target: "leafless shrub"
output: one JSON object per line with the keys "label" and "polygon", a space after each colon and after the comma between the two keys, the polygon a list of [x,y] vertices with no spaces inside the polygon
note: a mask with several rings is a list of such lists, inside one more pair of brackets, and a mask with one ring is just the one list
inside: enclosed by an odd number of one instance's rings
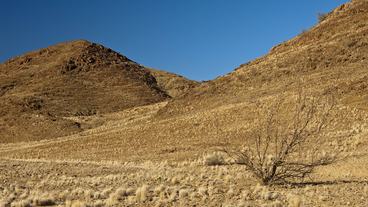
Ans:
{"label": "leafless shrub", "polygon": [[322,13],[318,12],[318,14],[317,18],[319,21],[319,23],[323,22],[325,19],[326,21],[327,15],[326,13]]}
{"label": "leafless shrub", "polygon": [[254,116],[259,118],[252,121],[239,140],[242,145],[226,142],[222,142],[222,151],[234,159],[236,163],[245,165],[259,182],[264,185],[268,185],[277,182],[284,182],[288,180],[303,179],[314,171],[316,167],[330,164],[337,161],[337,154],[340,152],[329,146],[322,133],[327,124],[331,123],[334,117],[332,112],[336,104],[332,93],[324,96],[305,96],[299,86],[299,92],[294,100],[289,99],[286,101],[283,97],[278,97],[276,103],[265,109],[256,110]]}
{"label": "leafless shrub", "polygon": [[308,32],[308,29],[301,28],[301,33],[298,34],[299,36],[304,34]]}

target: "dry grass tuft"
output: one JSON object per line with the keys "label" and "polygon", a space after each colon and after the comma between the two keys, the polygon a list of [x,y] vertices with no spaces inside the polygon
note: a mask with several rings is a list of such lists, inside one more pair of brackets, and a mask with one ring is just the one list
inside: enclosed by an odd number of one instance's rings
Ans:
{"label": "dry grass tuft", "polygon": [[117,204],[118,202],[118,197],[115,193],[111,193],[113,194],[110,194],[110,196],[106,201],[106,206],[113,206]]}
{"label": "dry grass tuft", "polygon": [[235,195],[235,192],[233,187],[230,187],[229,192],[228,190],[227,195],[231,197]]}
{"label": "dry grass tuft", "polygon": [[122,188],[120,188],[116,190],[116,194],[119,198],[123,197],[127,195],[126,190],[127,189]]}
{"label": "dry grass tuft", "polygon": [[87,207],[87,206],[84,202],[78,201],[74,201],[71,206],[72,207]]}
{"label": "dry grass tuft", "polygon": [[[31,201],[27,199],[28,200],[23,200],[11,203],[11,207],[31,207]],[[1,203],[0,205],[1,207]]]}
{"label": "dry grass tuft", "polygon": [[368,194],[368,185],[365,185],[363,189],[364,193],[367,194]]}
{"label": "dry grass tuft", "polygon": [[201,187],[198,189],[198,193],[203,197],[208,195],[208,192],[206,187]]}
{"label": "dry grass tuft", "polygon": [[43,195],[41,196],[37,196],[33,199],[33,203],[37,206],[45,206],[54,205],[55,203],[55,198],[54,198],[50,195]]}
{"label": "dry grass tuft", "polygon": [[174,185],[179,183],[178,178],[177,177],[173,177],[171,181],[172,185],[173,183]]}
{"label": "dry grass tuft", "polygon": [[136,193],[136,197],[139,198],[140,198],[141,201],[145,201],[147,198],[148,190],[149,186],[147,185],[143,185],[142,187],[137,189]]}
{"label": "dry grass tuft", "polygon": [[260,183],[257,183],[257,184],[254,189],[253,194],[258,194],[262,189],[262,187]]}
{"label": "dry grass tuft", "polygon": [[226,164],[225,161],[224,157],[221,154],[217,153],[212,153],[214,154],[209,154],[205,156],[204,155],[203,164],[207,166],[222,165]]}
{"label": "dry grass tuft", "polygon": [[232,176],[230,175],[226,175],[225,177],[225,181],[226,183],[230,183],[232,178]]}
{"label": "dry grass tuft", "polygon": [[282,207],[282,203],[280,201],[276,201],[272,203],[272,207]]}
{"label": "dry grass tuft", "polygon": [[137,201],[137,200],[136,196],[128,196],[128,203],[131,205],[135,204]]}
{"label": "dry grass tuft", "polygon": [[158,186],[154,189],[154,193],[155,195],[159,195],[160,193],[165,191],[166,187],[165,186],[161,184],[162,185]]}
{"label": "dry grass tuft", "polygon": [[186,189],[182,189],[180,190],[179,191],[179,196],[180,198],[184,198],[188,197],[189,194],[187,190]]}
{"label": "dry grass tuft", "polygon": [[89,198],[93,198],[94,194],[93,190],[91,189],[84,191],[84,196],[89,199]]}
{"label": "dry grass tuft", "polygon": [[96,203],[93,204],[93,207],[102,207],[103,205],[103,204],[102,200],[98,200],[94,202]]}
{"label": "dry grass tuft", "polygon": [[135,195],[135,190],[134,189],[130,187],[130,189],[129,187],[126,191],[126,193],[128,196],[132,196]]}
{"label": "dry grass tuft", "polygon": [[112,190],[112,188],[108,188],[104,190],[103,190],[101,194],[102,196],[107,197],[108,197]]}
{"label": "dry grass tuft", "polygon": [[65,203],[66,207],[71,207],[72,203],[72,201],[68,199],[68,200],[65,201]]}
{"label": "dry grass tuft", "polygon": [[160,192],[159,196],[159,200],[162,201],[164,201],[166,199],[165,192]]}
{"label": "dry grass tuft", "polygon": [[300,198],[299,197],[290,195],[289,198],[289,203],[291,207],[300,207],[300,206],[302,202]]}
{"label": "dry grass tuft", "polygon": [[267,200],[271,200],[272,194],[266,187],[265,185],[264,187],[261,194],[262,199]]}
{"label": "dry grass tuft", "polygon": [[95,192],[93,196],[95,200],[96,199],[103,197],[102,196],[101,192]]}

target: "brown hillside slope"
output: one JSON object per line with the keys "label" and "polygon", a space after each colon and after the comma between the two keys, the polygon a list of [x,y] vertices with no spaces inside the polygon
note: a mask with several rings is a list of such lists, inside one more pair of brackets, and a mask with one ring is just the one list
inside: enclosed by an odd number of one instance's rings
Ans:
{"label": "brown hillside slope", "polygon": [[59,136],[79,131],[84,127],[77,123],[60,117],[83,116],[95,114],[104,114],[118,111],[138,106],[147,105],[167,100],[169,96],[158,88],[156,80],[148,69],[109,49],[100,45],[83,40],[77,40],[56,45],[28,53],[11,59],[0,65],[0,131],[3,136],[1,141],[18,138],[23,140]]}
{"label": "brown hillside slope", "polygon": [[255,101],[262,98],[274,95],[282,91],[296,91],[298,80],[302,80],[302,85],[305,90],[323,92],[334,89],[339,93],[344,104],[368,110],[368,100],[364,94],[368,94],[368,70],[367,66],[368,50],[368,25],[366,21],[368,17],[368,3],[364,1],[355,1],[340,6],[328,14],[325,20],[306,32],[292,39],[272,48],[270,52],[264,56],[242,65],[229,74],[220,77],[193,89],[180,98],[171,101],[160,113],[165,117],[175,114],[185,114],[192,111],[205,110],[223,105],[248,101]]}
{"label": "brown hillside slope", "polygon": [[193,88],[199,85],[200,84],[196,81],[190,80],[182,76],[172,73],[161,70],[150,68],[148,68],[157,81],[158,87],[172,97],[175,98],[186,92],[188,89]]}

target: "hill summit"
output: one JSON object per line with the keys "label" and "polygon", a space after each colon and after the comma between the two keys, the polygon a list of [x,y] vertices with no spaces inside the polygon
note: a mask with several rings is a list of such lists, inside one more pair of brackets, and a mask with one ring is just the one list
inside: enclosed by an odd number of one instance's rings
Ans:
{"label": "hill summit", "polygon": [[145,105],[163,101],[169,97],[166,93],[160,90],[155,79],[146,68],[128,59],[128,58],[101,45],[82,40],[77,40],[53,46],[25,54],[7,61],[0,66],[1,77],[1,98],[5,100],[5,106],[2,107],[0,114],[15,113],[22,111],[30,111],[40,113],[47,113],[53,115],[66,116],[99,114],[114,112],[134,106]]}
{"label": "hill summit", "polygon": [[[16,137],[21,136],[34,137],[41,136],[47,131],[51,132],[60,131],[53,136],[58,136],[68,131],[79,131],[80,125],[62,117],[83,116],[98,114],[103,114],[120,111],[132,107],[147,105],[167,100],[171,97],[159,88],[156,79],[151,73],[149,69],[108,48],[101,45],[83,40],[77,40],[63,43],[28,53],[11,59],[0,65],[0,132],[6,136]],[[45,122],[42,129],[34,131],[30,125]],[[22,131],[30,132],[23,135]]]}

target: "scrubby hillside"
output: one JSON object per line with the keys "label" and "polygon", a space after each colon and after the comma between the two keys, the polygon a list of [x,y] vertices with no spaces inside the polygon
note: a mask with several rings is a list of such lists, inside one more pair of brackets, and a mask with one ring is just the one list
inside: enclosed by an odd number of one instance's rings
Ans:
{"label": "scrubby hillside", "polygon": [[[5,107],[1,107],[2,111],[2,115],[11,111],[33,111],[37,110],[41,113],[50,113],[51,115],[64,116],[86,115],[110,113],[135,106],[151,104],[165,100],[169,96],[157,88],[157,83],[155,79],[146,68],[130,60],[124,56],[100,45],[82,40],[75,41],[64,43],[28,53],[5,62],[0,66],[1,78],[1,87],[2,99],[5,99]],[[8,106],[10,98],[12,104]]]}
{"label": "scrubby hillside", "polygon": [[297,91],[298,83],[301,79],[302,87],[310,91],[322,93],[329,90],[336,90],[344,104],[368,110],[368,103],[365,95],[368,94],[367,82],[368,40],[368,25],[366,21],[368,17],[368,4],[364,1],[355,1],[340,6],[326,15],[323,21],[296,37],[273,47],[267,55],[244,64],[235,69],[232,73],[227,74],[191,90],[184,96],[171,102],[161,112],[162,114],[187,113],[196,109],[206,109],[228,104],[257,100],[263,97],[270,97],[283,91]]}
{"label": "scrubby hillside", "polygon": [[159,88],[164,91],[172,97],[175,98],[185,93],[188,89],[193,88],[199,85],[200,84],[196,81],[190,80],[182,76],[176,74],[161,70],[151,68],[147,68],[151,71],[151,73],[156,79]]}
{"label": "scrubby hillside", "polygon": [[41,137],[50,137],[66,135],[80,131],[85,127],[92,127],[99,123],[91,123],[91,126],[83,126],[79,123],[68,120],[62,117],[81,116],[110,113],[138,106],[147,105],[167,100],[170,96],[159,88],[157,82],[148,69],[101,45],[82,40],[77,40],[56,45],[28,53],[11,59],[0,65],[0,129],[3,136],[1,141],[17,139],[26,140],[42,139]]}

